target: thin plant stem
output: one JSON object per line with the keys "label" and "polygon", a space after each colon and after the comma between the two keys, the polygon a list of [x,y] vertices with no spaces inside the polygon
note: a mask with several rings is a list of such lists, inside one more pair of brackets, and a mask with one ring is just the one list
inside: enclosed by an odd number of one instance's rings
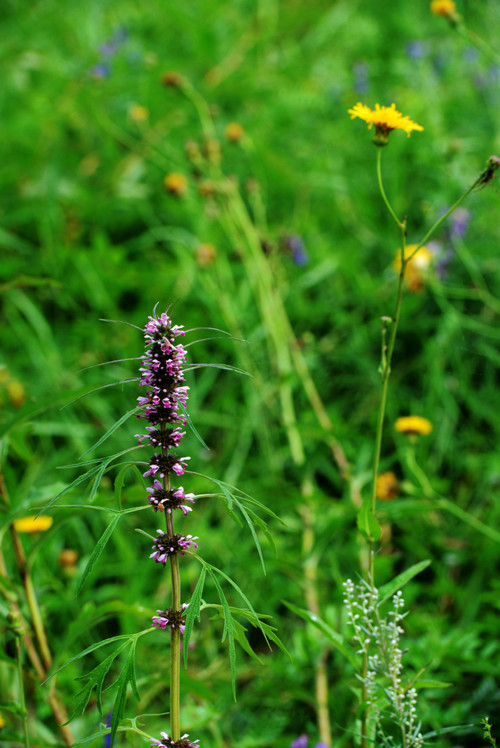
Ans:
{"label": "thin plant stem", "polygon": [[[177,742],[180,738],[180,629],[174,626],[171,630],[170,673],[170,730],[172,739]],[[181,586],[178,553],[170,556],[170,566],[172,590],[172,610],[181,611]],[[168,537],[174,538],[174,529],[173,514],[165,512],[166,528]],[[166,491],[170,491],[170,478],[168,472],[163,479],[163,486]],[[163,457],[167,456],[168,450],[162,445]],[[161,428],[164,432],[166,427],[162,423]]]}
{"label": "thin plant stem", "polygon": [[20,703],[23,714],[23,722],[24,742],[25,748],[30,748],[29,730],[28,723],[28,716],[25,697],[23,671],[22,660],[21,637],[20,631],[16,631],[16,646],[17,660],[20,695]]}
{"label": "thin plant stem", "polygon": [[500,55],[486,42],[478,35],[467,27],[462,23],[458,23],[456,27],[457,33],[472,44],[479,50],[497,64],[500,64]]}
{"label": "thin plant stem", "polygon": [[378,146],[377,151],[377,159],[376,163],[377,173],[377,179],[379,188],[384,202],[387,208],[393,219],[400,229],[404,230],[405,226],[399,219],[396,214],[387,198],[383,184],[381,166],[382,152],[383,148]]}

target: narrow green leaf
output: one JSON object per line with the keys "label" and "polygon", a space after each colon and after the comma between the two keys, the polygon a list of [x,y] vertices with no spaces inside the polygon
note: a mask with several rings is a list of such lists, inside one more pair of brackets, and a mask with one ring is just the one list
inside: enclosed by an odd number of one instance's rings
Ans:
{"label": "narrow green leaf", "polygon": [[143,483],[143,476],[135,463],[126,463],[120,470],[115,478],[114,487],[115,496],[118,510],[122,510],[122,492],[125,480],[126,473],[130,470],[135,473],[136,477],[140,483]]}
{"label": "narrow green leaf", "polygon": [[393,595],[413,578],[421,572],[431,564],[431,560],[425,560],[413,565],[386,584],[379,589],[379,604],[383,603],[393,596]]}
{"label": "narrow green leaf", "polygon": [[257,624],[263,635],[268,644],[266,633],[250,601],[237,584],[236,582],[227,575],[221,570],[216,567],[204,562],[206,565],[209,572],[212,570],[216,572],[229,582],[232,587],[237,591],[247,605],[249,609],[255,617]]}
{"label": "narrow green leaf", "polygon": [[261,563],[264,575],[266,575],[266,572],[264,560],[260,543],[254,527],[254,525],[248,513],[241,503],[235,496],[234,500],[239,509],[246,521],[255,543]]}
{"label": "narrow green leaf", "polygon": [[204,448],[208,451],[210,451],[210,449],[201,436],[195,427],[189,415],[185,410],[182,414],[186,419],[187,425],[189,426],[193,433],[195,437]]}
{"label": "narrow green leaf", "polygon": [[236,656],[234,638],[234,624],[229,605],[225,597],[221,586],[212,568],[208,568],[209,573],[213,580],[216,587],[223,610],[224,616],[224,626],[222,638],[224,642],[227,633],[228,641],[230,666],[233,697],[236,702]]}
{"label": "narrow green leaf", "polygon": [[50,500],[36,516],[38,516],[43,513],[51,506],[62,496],[68,492],[96,474],[100,468],[100,464],[99,466],[95,466],[83,474],[78,477],[71,483],[58,493],[54,498]]}
{"label": "narrow green leaf", "polygon": [[113,687],[117,687],[117,691],[112,712],[112,716],[110,738],[110,746],[113,748],[115,738],[117,730],[125,712],[125,708],[127,699],[127,687],[130,682],[133,691],[137,698],[139,697],[135,680],[135,656],[136,640],[134,640],[131,645],[126,661],[122,670]]}
{"label": "narrow green leaf", "polygon": [[[235,631],[235,638],[245,652],[262,665],[264,663],[253,650],[246,636],[246,631],[245,627],[233,618],[233,623]],[[216,614],[211,619],[224,617],[222,606],[212,604],[205,607],[213,608],[216,610]],[[229,609],[233,612],[233,608]]]}
{"label": "narrow green leaf", "polygon": [[92,670],[85,674],[77,677],[75,680],[87,681],[75,697],[76,700],[71,717],[69,718],[68,722],[72,720],[77,715],[83,712],[87,705],[94,687],[96,688],[96,701],[99,712],[102,716],[102,692],[104,681],[113,662],[120,653],[129,643],[129,641],[124,641],[108,656]]}
{"label": "narrow green leaf", "polygon": [[413,684],[417,688],[446,688],[450,687],[454,684],[450,682],[446,682],[430,679],[422,679],[418,678]]}
{"label": "narrow green leaf", "polygon": [[371,503],[369,500],[365,500],[360,509],[357,516],[357,526],[360,531],[369,541],[374,542],[379,540],[381,536],[381,527],[376,519],[371,507]]}
{"label": "narrow green leaf", "polygon": [[[105,441],[124,423],[133,415],[139,411],[139,407],[136,406],[131,410],[126,413],[117,421],[113,425],[96,443],[84,452],[81,456],[82,457],[98,448]],[[134,381],[132,380],[125,380],[128,381]]]}
{"label": "narrow green leaf", "polygon": [[119,635],[100,641],[96,642],[74,656],[55,671],[48,676],[42,684],[43,685],[49,681],[53,677],[73,662],[84,657],[99,648],[116,641],[124,640],[129,641],[136,637],[138,635]]}
{"label": "narrow green leaf", "polygon": [[184,636],[183,650],[184,656],[184,665],[187,669],[189,642],[195,618],[201,619],[200,607],[206,576],[206,569],[202,564],[200,575],[196,586],[187,609]]}
{"label": "narrow green leaf", "polygon": [[115,514],[108,525],[101,537],[94,548],[83,574],[77,590],[77,594],[80,594],[89,576],[103,551],[117,524],[122,514]]}
{"label": "narrow green leaf", "polygon": [[299,608],[288,601],[283,601],[286,606],[293,612],[305,620],[311,623],[323,633],[327,638],[336,648],[340,652],[357,668],[359,664],[354,652],[344,642],[344,638],[317,615],[307,610]]}

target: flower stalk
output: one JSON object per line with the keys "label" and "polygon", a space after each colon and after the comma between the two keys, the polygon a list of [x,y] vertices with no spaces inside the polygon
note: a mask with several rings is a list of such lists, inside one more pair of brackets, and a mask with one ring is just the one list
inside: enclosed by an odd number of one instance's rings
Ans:
{"label": "flower stalk", "polygon": [[139,417],[148,421],[151,425],[146,427],[147,435],[137,435],[141,445],[145,442],[161,451],[154,454],[144,475],[153,479],[153,485],[147,489],[149,495],[148,500],[154,511],[165,515],[165,530],[158,529],[150,558],[164,566],[169,563],[172,592],[171,607],[165,610],[158,610],[152,621],[153,625],[170,630],[170,736],[163,732],[161,741],[153,741],[152,745],[181,748],[197,745],[198,741],[191,743],[186,734],[181,737],[180,716],[180,660],[181,638],[184,632],[184,612],[187,606],[181,603],[181,586],[179,556],[192,545],[196,546],[195,539],[191,535],[185,536],[175,532],[174,511],[179,509],[185,517],[192,509],[194,494],[185,494],[182,487],[174,487],[171,482],[172,474],[179,476],[183,474],[189,457],[180,457],[170,451],[177,448],[184,434],[180,428],[188,422],[185,413],[189,389],[184,383],[183,365],[186,357],[186,349],[176,342],[176,338],[185,334],[182,327],[174,326],[166,311],[159,316],[150,316],[145,328],[146,353],[142,358],[140,385],[146,387],[146,394],[138,398],[140,409]]}

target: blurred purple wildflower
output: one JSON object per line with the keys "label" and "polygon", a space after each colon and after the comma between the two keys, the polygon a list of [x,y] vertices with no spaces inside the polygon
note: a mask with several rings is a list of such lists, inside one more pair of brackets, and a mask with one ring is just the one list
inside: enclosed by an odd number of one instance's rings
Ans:
{"label": "blurred purple wildflower", "polygon": [[309,262],[309,258],[307,254],[303,240],[299,235],[292,235],[288,236],[284,236],[281,240],[281,248],[287,252],[291,253],[293,261],[300,266],[304,266]]}
{"label": "blurred purple wildflower", "polygon": [[354,64],[353,68],[354,78],[354,87],[357,92],[361,94],[367,93],[369,89],[368,70],[369,70],[368,66],[365,62],[361,61]]}
{"label": "blurred purple wildflower", "polygon": [[465,208],[459,208],[450,216],[451,225],[450,230],[451,238],[457,237],[463,239],[466,233],[471,217],[471,213]]}
{"label": "blurred purple wildflower", "polygon": [[111,38],[99,46],[100,61],[92,67],[89,72],[94,79],[98,80],[109,77],[111,73],[111,66],[110,61],[117,52],[128,37],[128,32],[125,26],[119,26],[114,32]]}
{"label": "blurred purple wildflower", "polygon": [[429,51],[429,47],[427,43],[417,40],[409,42],[406,46],[406,52],[407,56],[411,59],[420,59],[428,55]]}
{"label": "blurred purple wildflower", "polygon": [[[298,738],[291,744],[291,748],[307,748],[308,742],[308,736],[305,734]],[[322,742],[315,744],[314,748],[328,748],[328,746]]]}
{"label": "blurred purple wildflower", "polygon": [[169,737],[167,733],[161,732],[162,740],[157,740],[155,739],[151,740],[151,746],[157,746],[160,748],[199,748],[199,739],[192,742],[189,738],[189,734],[185,734],[177,741],[175,741]]}
{"label": "blurred purple wildflower", "polygon": [[119,26],[114,32],[111,38],[102,44],[99,49],[100,52],[103,57],[108,58],[114,56],[119,49],[128,37],[128,32],[126,26]]}
{"label": "blurred purple wildflower", "polygon": [[307,748],[308,740],[308,736],[304,734],[298,738],[291,744],[291,748]]}
{"label": "blurred purple wildflower", "polygon": [[111,66],[107,63],[102,62],[97,64],[90,69],[90,74],[94,79],[99,80],[110,76],[111,70]]}
{"label": "blurred purple wildflower", "polygon": [[[104,740],[104,748],[111,748],[111,731],[105,735]],[[106,718],[106,727],[110,728],[111,727],[112,719],[112,712],[109,712]]]}

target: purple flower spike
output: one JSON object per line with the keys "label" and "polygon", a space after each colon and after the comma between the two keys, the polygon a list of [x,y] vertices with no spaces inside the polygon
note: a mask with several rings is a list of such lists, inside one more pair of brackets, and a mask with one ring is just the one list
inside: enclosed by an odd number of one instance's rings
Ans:
{"label": "purple flower spike", "polygon": [[169,737],[167,733],[163,732],[161,734],[162,740],[157,740],[155,739],[151,740],[151,746],[157,746],[163,748],[199,748],[199,739],[191,741],[188,734],[184,734],[178,741],[175,741]]}
{"label": "purple flower spike", "polygon": [[307,748],[308,740],[308,736],[304,734],[298,738],[291,744],[291,748]]}
{"label": "purple flower spike", "polygon": [[149,555],[158,563],[165,565],[168,558],[178,553],[184,555],[183,551],[188,550],[191,546],[198,547],[195,541],[199,539],[190,535],[185,536],[176,533],[173,537],[168,537],[165,532],[160,529],[157,532],[158,537],[154,540],[153,547],[153,553]]}
{"label": "purple flower spike", "polygon": [[185,627],[185,617],[184,612],[187,608],[189,604],[181,604],[181,610],[176,611],[171,608],[164,610],[157,610],[157,615],[152,617],[152,624],[162,629],[179,629],[181,634],[184,635]]}

